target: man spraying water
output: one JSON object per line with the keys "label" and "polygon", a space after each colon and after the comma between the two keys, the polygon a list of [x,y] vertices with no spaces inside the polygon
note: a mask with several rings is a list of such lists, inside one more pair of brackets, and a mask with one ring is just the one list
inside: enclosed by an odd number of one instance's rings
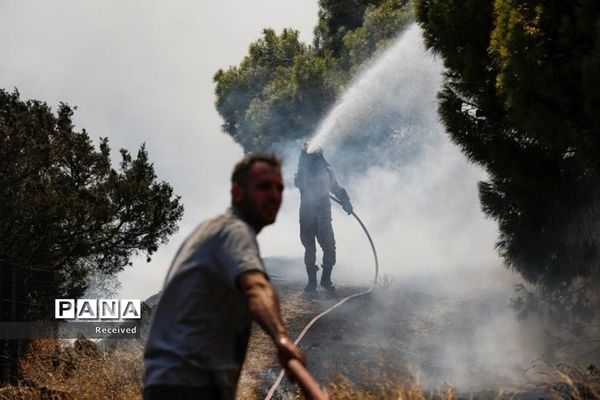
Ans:
{"label": "man spraying water", "polygon": [[322,150],[308,142],[306,142],[300,156],[297,173],[295,177],[295,184],[299,189],[301,194],[300,215],[300,238],[305,249],[304,260],[308,277],[308,282],[304,290],[308,292],[315,292],[317,287],[317,279],[316,250],[315,237],[323,252],[322,272],[320,285],[328,291],[332,293],[335,289],[331,279],[331,273],[336,261],[336,254],[335,239],[332,225],[331,206],[329,196],[330,192],[339,199],[345,212],[352,214],[353,208],[346,190],[339,185],[330,166],[324,158]]}

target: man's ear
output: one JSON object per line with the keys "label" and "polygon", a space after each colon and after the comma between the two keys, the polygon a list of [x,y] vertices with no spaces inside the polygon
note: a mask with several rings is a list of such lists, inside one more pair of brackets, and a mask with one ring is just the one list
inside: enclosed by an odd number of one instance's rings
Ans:
{"label": "man's ear", "polygon": [[232,204],[236,204],[240,203],[243,199],[243,192],[242,187],[238,184],[239,183],[233,182],[231,188],[231,196]]}

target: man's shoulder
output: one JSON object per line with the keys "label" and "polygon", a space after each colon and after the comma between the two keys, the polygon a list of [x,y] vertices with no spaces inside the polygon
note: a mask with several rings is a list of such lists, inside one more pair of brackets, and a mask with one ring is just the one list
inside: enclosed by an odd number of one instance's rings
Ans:
{"label": "man's shoulder", "polygon": [[227,211],[203,222],[200,226],[204,225],[207,229],[211,230],[216,234],[227,234],[235,232],[246,233],[252,234],[252,230],[248,223],[243,220],[239,214],[239,213],[232,209],[228,209]]}
{"label": "man's shoulder", "polygon": [[187,238],[186,242],[192,242],[205,241],[220,235],[224,231],[228,230],[233,226],[240,224],[239,219],[227,211],[222,213],[201,221]]}

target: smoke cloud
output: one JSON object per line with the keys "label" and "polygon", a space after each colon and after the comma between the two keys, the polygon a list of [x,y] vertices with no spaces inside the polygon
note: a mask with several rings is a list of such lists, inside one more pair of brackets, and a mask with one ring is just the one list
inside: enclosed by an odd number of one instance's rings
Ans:
{"label": "smoke cloud", "polygon": [[[408,304],[398,312],[408,312],[406,324],[415,332],[401,344],[405,349],[403,361],[410,364],[425,384],[437,385],[447,382],[465,390],[476,390],[523,383],[525,368],[543,352],[541,328],[534,320],[519,321],[509,304],[518,278],[503,267],[494,246],[498,233],[495,222],[486,219],[480,208],[476,183],[487,178],[482,169],[469,163],[456,146],[450,143],[438,118],[436,96],[441,84],[442,63],[425,51],[420,30],[412,24],[387,51],[366,68],[332,109],[311,140],[311,149],[321,146],[341,185],[347,189],[356,212],[366,225],[376,245],[380,262],[380,276],[392,286],[377,292],[376,297],[396,296],[399,303]],[[290,279],[304,280],[303,249],[300,243],[298,222],[299,194],[292,183],[303,141],[288,145],[278,145],[277,152],[283,156],[286,185],[285,200],[276,224],[266,229],[259,239],[264,256],[287,257],[286,268],[295,270],[283,273]],[[369,284],[373,277],[374,261],[368,241],[357,222],[334,203],[333,221],[337,244],[338,261],[332,278],[337,285]],[[364,342],[377,343],[385,342],[377,328],[378,323],[371,321],[373,326]]]}

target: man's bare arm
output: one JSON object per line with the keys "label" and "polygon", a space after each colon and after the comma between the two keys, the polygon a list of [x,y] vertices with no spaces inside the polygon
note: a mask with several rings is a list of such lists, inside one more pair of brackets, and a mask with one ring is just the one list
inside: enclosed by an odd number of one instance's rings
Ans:
{"label": "man's bare arm", "polygon": [[252,317],[271,338],[278,350],[280,361],[284,367],[287,367],[287,361],[293,358],[298,358],[304,365],[304,356],[302,352],[293,342],[288,336],[288,332],[283,323],[281,316],[278,297],[276,291],[261,271],[249,271],[241,274],[237,277],[237,283],[242,292],[247,296],[249,308]]}

